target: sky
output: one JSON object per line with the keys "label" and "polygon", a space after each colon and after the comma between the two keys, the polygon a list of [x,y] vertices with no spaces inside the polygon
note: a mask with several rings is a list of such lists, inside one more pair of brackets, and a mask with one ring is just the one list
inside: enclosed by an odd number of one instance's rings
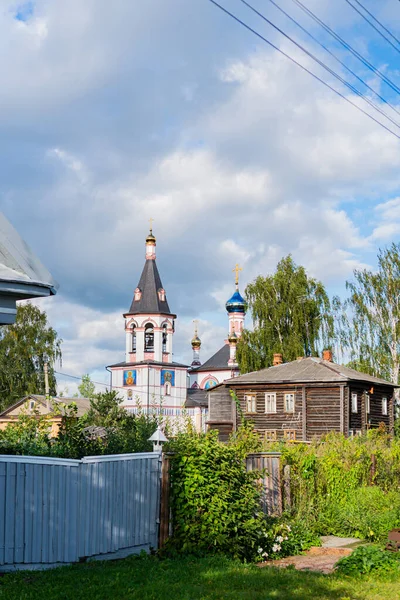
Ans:
{"label": "sky", "polygon": [[[190,362],[193,320],[198,318],[203,361],[221,346],[228,330],[224,305],[234,288],[234,264],[242,265],[241,290],[259,274],[273,273],[279,260],[289,253],[334,294],[345,294],[344,285],[356,268],[375,268],[377,250],[398,241],[400,229],[400,141],[206,0],[132,0],[84,0],[15,2],[0,0],[0,208],[60,284],[57,296],[39,302],[64,341],[62,372],[78,377],[87,372],[98,382],[109,381],[104,366],[123,360],[125,347],[123,313],[128,309],[144,263],[144,243],[151,216],[157,241],[157,262],[171,309],[178,315],[174,345],[174,360]],[[306,5],[400,87],[399,56],[344,0],[304,0]],[[219,0],[223,5],[276,45],[400,135],[400,129],[380,115],[237,0]],[[279,4],[400,112],[400,97],[326,34],[289,0],[279,0]],[[253,6],[352,83],[359,83],[266,0],[253,0]],[[396,0],[362,1],[400,40],[400,3]],[[60,376],[59,388],[72,394],[79,380]],[[400,116],[370,94],[370,98],[400,123]]]}

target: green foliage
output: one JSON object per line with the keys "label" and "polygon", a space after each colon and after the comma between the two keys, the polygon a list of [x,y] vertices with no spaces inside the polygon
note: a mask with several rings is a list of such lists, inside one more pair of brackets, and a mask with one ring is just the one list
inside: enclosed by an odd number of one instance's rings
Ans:
{"label": "green foliage", "polygon": [[41,311],[37,306],[29,303],[17,307],[16,322],[12,325],[0,327],[0,385],[1,393],[0,408],[3,410],[25,396],[31,394],[45,394],[43,369],[45,361],[49,362],[49,382],[51,393],[55,396],[56,382],[53,364],[57,361],[61,361],[61,345],[62,341],[55,330],[49,326],[46,313]]}
{"label": "green foliage", "polygon": [[342,348],[350,354],[351,366],[363,372],[382,377],[397,384],[399,380],[400,350],[400,243],[394,244],[384,250],[378,250],[378,271],[360,270],[354,270],[354,281],[347,282],[346,286],[350,293],[350,297],[342,306],[342,313],[337,321],[339,325],[339,334]]}
{"label": "green foliage", "polygon": [[260,540],[265,530],[263,515],[259,515],[260,490],[256,484],[257,472],[246,472],[243,457],[237,452],[234,444],[224,445],[218,441],[217,432],[210,432],[206,434],[194,435],[180,434],[169,446],[169,450],[173,452],[171,459],[171,504],[173,519],[173,535],[167,542],[166,552],[188,554],[225,553],[242,559],[253,560],[257,557],[257,550],[260,546]]}
{"label": "green foliage", "polygon": [[[390,529],[400,526],[400,494],[398,485],[400,469],[400,443],[396,440],[390,440],[386,434],[376,430],[361,438],[346,439],[339,434],[330,434],[321,442],[316,442],[310,445],[275,444],[273,447],[282,451],[283,462],[291,465],[291,480],[293,507],[292,512],[298,518],[306,521],[310,529],[319,534],[350,535],[364,539],[385,541]],[[376,471],[371,481],[371,455],[375,455]]]}
{"label": "green foliage", "polygon": [[337,571],[342,574],[349,575],[365,575],[374,572],[398,572],[400,567],[400,558],[398,554],[382,550],[376,546],[363,546],[355,549],[350,556],[342,558],[337,565]]}
{"label": "green foliage", "polygon": [[273,353],[282,353],[285,361],[295,360],[298,356],[318,354],[322,347],[331,347],[334,333],[332,312],[329,299],[322,283],[308,276],[304,268],[295,264],[290,255],[278,263],[275,274],[264,277],[259,275],[253,283],[248,285],[245,291],[246,300],[251,312],[254,324],[254,331],[244,330],[237,347],[237,356],[241,372],[245,373],[272,365]]}
{"label": "green foliage", "polygon": [[6,429],[0,432],[0,453],[7,454],[30,455],[42,455],[78,459],[84,456],[152,451],[152,445],[148,440],[158,426],[158,419],[154,416],[141,413],[137,415],[130,414],[120,406],[120,399],[115,391],[98,394],[91,400],[91,408],[87,414],[78,419],[76,415],[77,411],[75,402],[62,406],[54,406],[54,412],[59,411],[64,416],[57,438],[51,438],[51,427],[50,416],[41,416],[37,412],[32,415],[24,412],[20,415],[15,423],[8,425]]}
{"label": "green foliage", "polygon": [[95,393],[95,384],[92,382],[89,374],[84,374],[82,378],[81,384],[78,385],[78,390],[81,397],[90,399],[94,397]]}

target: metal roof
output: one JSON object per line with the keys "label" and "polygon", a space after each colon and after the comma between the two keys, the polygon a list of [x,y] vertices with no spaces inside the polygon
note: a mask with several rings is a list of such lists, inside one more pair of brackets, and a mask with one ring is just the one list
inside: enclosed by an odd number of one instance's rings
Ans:
{"label": "metal roof", "polygon": [[128,314],[165,314],[170,315],[171,313],[166,297],[165,300],[160,300],[158,293],[163,287],[155,259],[147,259],[142,272],[138,286],[141,292],[141,299],[136,301],[134,296]]}
{"label": "metal roof", "polygon": [[[50,397],[51,403],[58,405],[62,414],[64,414],[63,408],[63,404],[67,405],[73,402],[77,404],[77,417],[83,416],[90,408],[90,398],[79,398],[71,397],[73,398],[61,397]],[[32,394],[21,399],[0,413],[0,417],[3,416],[7,416],[7,414],[19,406],[24,404],[31,399],[41,404],[46,408],[46,398],[44,395]],[[51,409],[49,413],[53,412]]]}
{"label": "metal roof", "polygon": [[0,282],[6,282],[37,286],[45,288],[42,295],[55,294],[58,288],[58,285],[49,272],[43,265],[1,212],[0,215]]}
{"label": "metal roof", "polygon": [[359,381],[375,384],[379,384],[394,387],[399,387],[394,384],[385,380],[363,373],[357,371],[353,369],[327,361],[317,357],[302,358],[292,362],[282,364],[246,374],[232,379],[226,380],[223,384],[236,385],[250,383],[311,383]]}
{"label": "metal roof", "polygon": [[222,347],[202,365],[198,367],[191,369],[191,372],[198,372],[216,370],[221,370],[228,369],[232,370],[232,366],[228,365],[228,361],[230,357],[230,351],[229,344],[224,344],[224,346]]}
{"label": "metal roof", "polygon": [[185,408],[203,407],[208,408],[208,390],[204,390],[196,388],[189,388],[187,391],[187,398],[185,404]]}

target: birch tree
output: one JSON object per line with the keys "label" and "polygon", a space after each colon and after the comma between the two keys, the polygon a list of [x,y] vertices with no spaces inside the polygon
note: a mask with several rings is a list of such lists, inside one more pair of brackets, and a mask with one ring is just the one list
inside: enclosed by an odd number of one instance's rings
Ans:
{"label": "birch tree", "polygon": [[378,252],[378,268],[376,272],[365,270],[354,270],[354,280],[345,284],[351,295],[344,304],[346,312],[342,325],[342,342],[345,349],[349,352],[352,366],[364,372],[387,379],[395,384],[399,384],[400,356],[400,244],[393,243],[390,247]]}
{"label": "birch tree", "polygon": [[246,301],[253,320],[253,330],[245,330],[238,344],[237,353],[240,370],[243,373],[271,366],[274,353],[281,353],[285,361],[295,360],[299,356],[314,356],[319,354],[323,348],[331,348],[334,340],[333,316],[329,299],[323,284],[314,278],[309,277],[304,267],[296,265],[290,255],[280,261],[274,274],[265,276],[258,276],[245,290]]}

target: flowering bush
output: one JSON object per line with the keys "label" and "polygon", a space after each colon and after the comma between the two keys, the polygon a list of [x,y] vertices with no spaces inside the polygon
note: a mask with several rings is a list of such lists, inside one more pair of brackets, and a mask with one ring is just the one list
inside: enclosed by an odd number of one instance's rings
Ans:
{"label": "flowering bush", "polygon": [[257,561],[271,560],[301,553],[311,547],[320,545],[320,539],[300,521],[289,522],[282,520],[274,519],[276,520],[268,519],[265,522],[265,530],[257,550]]}

